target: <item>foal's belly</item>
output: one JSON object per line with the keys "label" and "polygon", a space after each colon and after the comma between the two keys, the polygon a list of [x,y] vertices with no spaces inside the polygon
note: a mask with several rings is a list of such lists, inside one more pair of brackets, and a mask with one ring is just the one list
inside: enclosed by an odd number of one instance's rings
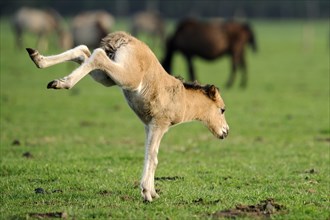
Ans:
{"label": "foal's belly", "polygon": [[130,107],[140,119],[143,123],[147,125],[152,119],[152,117],[150,113],[150,110],[148,110],[148,106],[146,102],[142,99],[142,97],[138,95],[136,91],[124,90],[123,88],[122,92],[123,91],[125,98],[127,102]]}
{"label": "foal's belly", "polygon": [[94,80],[98,82],[107,87],[109,87],[115,85],[115,82],[104,72],[100,70],[93,70],[90,74]]}

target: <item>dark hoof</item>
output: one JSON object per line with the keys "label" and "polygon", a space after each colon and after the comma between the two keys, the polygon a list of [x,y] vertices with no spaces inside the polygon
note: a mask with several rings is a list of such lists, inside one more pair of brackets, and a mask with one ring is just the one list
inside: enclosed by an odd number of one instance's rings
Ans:
{"label": "dark hoof", "polygon": [[33,56],[37,54],[39,52],[37,50],[30,48],[26,48],[26,49],[30,56]]}
{"label": "dark hoof", "polygon": [[49,84],[48,82],[47,89],[59,89],[57,85],[58,85],[58,82],[55,80],[51,81]]}

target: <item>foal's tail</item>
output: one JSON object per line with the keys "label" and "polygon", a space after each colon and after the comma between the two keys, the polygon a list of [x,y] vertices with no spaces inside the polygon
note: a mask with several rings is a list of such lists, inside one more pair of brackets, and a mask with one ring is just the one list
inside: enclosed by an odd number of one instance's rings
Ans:
{"label": "foal's tail", "polygon": [[249,38],[248,42],[254,52],[257,52],[257,47],[256,38],[254,33],[252,29],[250,24],[246,23],[244,25],[245,30],[249,33]]}

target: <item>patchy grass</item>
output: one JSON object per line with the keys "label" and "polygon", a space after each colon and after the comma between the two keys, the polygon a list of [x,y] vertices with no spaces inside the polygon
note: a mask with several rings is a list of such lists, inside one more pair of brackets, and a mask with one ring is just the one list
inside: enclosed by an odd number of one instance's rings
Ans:
{"label": "patchy grass", "polygon": [[[196,58],[196,71],[201,82],[219,85],[227,107],[226,116],[231,129],[229,137],[223,141],[216,140],[203,126],[196,122],[178,126],[169,131],[161,143],[158,169],[156,175],[156,187],[161,197],[152,203],[143,203],[139,190],[139,179],[142,171],[144,151],[144,130],[141,123],[128,107],[118,88],[105,88],[86,77],[70,91],[45,90],[50,80],[67,75],[76,65],[65,64],[42,70],[35,68],[25,51],[14,50],[12,36],[6,19],[1,20],[1,76],[0,118],[1,170],[0,174],[1,204],[1,219],[42,218],[95,219],[189,219],[226,218],[218,214],[225,211],[249,207],[262,201],[275,201],[270,205],[281,210],[268,214],[274,219],[329,219],[329,153],[330,128],[329,123],[329,21],[314,22],[314,37],[308,49],[303,47],[303,22],[297,21],[274,22],[256,21],[252,23],[256,31],[259,51],[256,55],[248,50],[249,81],[247,90],[238,89],[238,83],[230,90],[223,88],[229,72],[229,59],[223,59],[211,63]],[[181,56],[176,55],[174,71],[186,77],[186,66]],[[34,47],[32,36],[27,36],[27,46]],[[57,53],[60,49],[54,48],[47,53]],[[241,218],[255,218],[255,216],[246,215]],[[157,48],[157,54],[163,54]]]}

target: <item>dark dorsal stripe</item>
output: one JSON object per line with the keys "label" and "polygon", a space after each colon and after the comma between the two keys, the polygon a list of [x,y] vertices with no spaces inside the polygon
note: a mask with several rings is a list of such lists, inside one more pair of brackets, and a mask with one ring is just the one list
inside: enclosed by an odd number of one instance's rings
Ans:
{"label": "dark dorsal stripe", "polygon": [[181,77],[175,77],[178,79],[182,82],[186,90],[187,89],[188,89],[200,91],[207,96],[212,99],[215,98],[210,96],[210,90],[213,86],[214,87],[219,91],[219,89],[213,85],[209,84],[203,85],[199,84],[197,81],[191,82],[185,82],[183,78]]}

